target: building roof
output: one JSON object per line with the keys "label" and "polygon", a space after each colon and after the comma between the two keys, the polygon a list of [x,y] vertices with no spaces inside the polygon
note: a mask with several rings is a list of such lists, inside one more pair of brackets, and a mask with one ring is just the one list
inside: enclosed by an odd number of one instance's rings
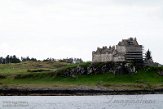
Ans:
{"label": "building roof", "polygon": [[128,39],[124,39],[117,44],[120,46],[132,46],[130,45],[134,46],[138,46],[139,45],[136,39],[137,38],[130,38]]}

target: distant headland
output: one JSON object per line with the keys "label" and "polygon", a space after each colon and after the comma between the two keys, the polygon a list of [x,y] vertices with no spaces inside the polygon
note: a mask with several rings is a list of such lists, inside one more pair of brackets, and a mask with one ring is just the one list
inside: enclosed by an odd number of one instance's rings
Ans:
{"label": "distant headland", "polygon": [[23,58],[19,59],[15,56],[9,56],[0,59],[0,95],[80,95],[113,94],[138,94],[159,93],[163,93],[163,66],[153,61],[151,53],[148,49],[144,56],[143,50],[143,46],[138,43],[136,38],[130,38],[128,39],[124,39],[117,44],[116,46],[99,48],[97,50],[92,52],[92,62],[83,62],[81,58],[71,59],[73,58],[68,59],[56,60],[51,58],[41,61],[34,58]]}

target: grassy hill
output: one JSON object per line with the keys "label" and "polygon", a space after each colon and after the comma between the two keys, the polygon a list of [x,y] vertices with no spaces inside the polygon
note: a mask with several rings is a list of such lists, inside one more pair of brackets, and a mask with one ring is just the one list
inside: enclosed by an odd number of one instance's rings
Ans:
{"label": "grassy hill", "polygon": [[[157,71],[152,68],[146,68],[141,70],[134,74],[123,74],[113,75],[115,74],[109,72],[103,73],[94,74],[86,75],[79,75],[72,77],[57,76],[58,71],[69,68],[79,66],[76,64],[71,64],[60,62],[22,62],[24,63],[12,64],[0,64],[0,86],[1,88],[10,87],[24,87],[37,88],[35,87],[42,88],[63,88],[84,87],[96,87],[114,89],[152,89],[163,88],[163,76],[160,76]],[[86,65],[90,63],[85,63],[81,65]]]}

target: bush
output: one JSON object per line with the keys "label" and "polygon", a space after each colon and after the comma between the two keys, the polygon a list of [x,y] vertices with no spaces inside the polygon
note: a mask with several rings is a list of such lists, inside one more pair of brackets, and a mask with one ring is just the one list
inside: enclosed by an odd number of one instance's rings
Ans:
{"label": "bush", "polygon": [[0,79],[5,79],[7,77],[4,75],[0,75]]}
{"label": "bush", "polygon": [[45,69],[28,69],[27,72],[40,72],[49,71],[51,70]]}

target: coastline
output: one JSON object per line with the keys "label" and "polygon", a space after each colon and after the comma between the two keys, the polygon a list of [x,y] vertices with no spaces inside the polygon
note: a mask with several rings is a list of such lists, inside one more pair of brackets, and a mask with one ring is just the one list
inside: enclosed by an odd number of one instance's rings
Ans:
{"label": "coastline", "polygon": [[136,90],[117,90],[101,89],[70,89],[72,88],[68,89],[64,89],[50,88],[0,88],[0,96],[87,96],[104,95],[129,95],[146,94],[163,94],[163,88],[159,89],[154,89],[150,90],[152,89]]}

